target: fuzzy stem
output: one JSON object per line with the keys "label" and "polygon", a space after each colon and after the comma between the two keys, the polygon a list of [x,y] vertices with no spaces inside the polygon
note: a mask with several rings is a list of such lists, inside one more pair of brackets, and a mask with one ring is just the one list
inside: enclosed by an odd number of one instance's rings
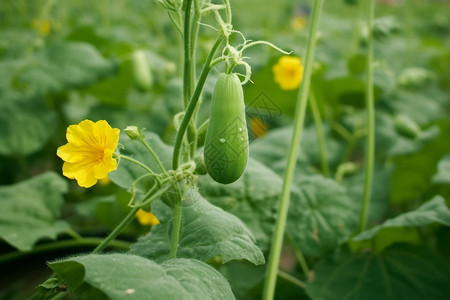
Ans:
{"label": "fuzzy stem", "polygon": [[374,106],[373,83],[373,46],[374,42],[373,33],[373,25],[375,6],[375,0],[369,0],[367,7],[368,33],[369,32],[367,51],[367,74],[366,91],[367,129],[366,159],[365,168],[365,175],[364,190],[360,215],[359,228],[359,232],[364,231],[367,225],[368,211],[370,204],[370,197],[372,186],[373,171],[374,165],[375,143],[375,111]]}
{"label": "fuzzy stem", "polygon": [[193,0],[186,0],[185,14],[184,19],[184,28],[183,32],[184,50],[184,62],[183,85],[183,95],[184,107],[187,107],[192,91],[191,89],[192,85],[192,70],[191,72],[192,67],[191,40],[191,30],[190,26],[191,16],[191,9]]}
{"label": "fuzzy stem", "polygon": [[132,208],[132,209],[128,214],[114,230],[92,251],[92,254],[96,254],[99,253],[111,243],[122,231],[134,218],[137,212],[140,208],[141,207],[134,207],[136,208]]}
{"label": "fuzzy stem", "polygon": [[139,139],[139,140],[146,148],[150,153],[158,165],[160,169],[163,173],[165,173],[167,172],[159,158],[147,142],[142,138]]}
{"label": "fuzzy stem", "polygon": [[278,269],[286,224],[287,214],[289,205],[291,188],[303,127],[309,91],[316,41],[316,34],[322,7],[323,0],[315,0],[309,33],[306,53],[305,66],[304,81],[300,89],[295,111],[294,126],[287,164],[284,176],[281,197],[279,205],[277,219],[268,263],[267,276],[265,283],[263,295],[263,300],[271,300],[274,296]]}
{"label": "fuzzy stem", "polygon": [[177,204],[176,202],[173,212],[174,212],[173,219],[172,240],[170,254],[170,258],[176,258],[179,242],[180,232],[181,228],[182,210],[182,203],[180,200]]}
{"label": "fuzzy stem", "polygon": [[278,276],[285,279],[286,280],[299,287],[303,289],[307,288],[306,287],[306,284],[302,281],[296,278],[288,273],[281,270],[278,270]]}
{"label": "fuzzy stem", "polygon": [[219,36],[217,39],[210,52],[204,66],[198,82],[188,106],[185,114],[178,130],[175,142],[173,156],[172,166],[175,171],[178,167],[179,163],[179,159],[182,141],[185,133],[195,109],[197,104],[205,82],[210,71],[212,66],[211,62],[217,49],[222,41],[222,36]]}

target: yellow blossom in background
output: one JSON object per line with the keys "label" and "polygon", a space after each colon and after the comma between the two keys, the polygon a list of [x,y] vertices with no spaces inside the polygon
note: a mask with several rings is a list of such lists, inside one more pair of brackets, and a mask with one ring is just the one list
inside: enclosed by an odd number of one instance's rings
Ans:
{"label": "yellow blossom in background", "polygon": [[110,177],[107,177],[99,179],[99,184],[103,186],[109,185],[111,181],[109,178]]}
{"label": "yellow blossom in background", "polygon": [[302,15],[298,15],[294,17],[291,22],[291,25],[294,30],[300,30],[305,28],[306,26],[307,19],[303,16]]}
{"label": "yellow blossom in background", "polygon": [[42,36],[47,36],[49,33],[51,28],[50,26],[50,22],[47,20],[34,19],[32,22],[32,28],[39,32]]}
{"label": "yellow blossom in background", "polygon": [[273,68],[274,77],[274,81],[279,84],[281,89],[286,90],[293,90],[298,88],[302,80],[303,72],[303,66],[300,59],[297,57],[286,56],[282,56],[277,63]]}
{"label": "yellow blossom in background", "polygon": [[266,125],[262,119],[258,117],[252,117],[251,119],[250,117],[250,122],[249,126],[251,130],[255,137],[260,137],[266,134],[268,130],[267,126]]}
{"label": "yellow blossom in background", "polygon": [[66,136],[68,143],[58,148],[57,155],[65,161],[63,165],[63,175],[71,179],[76,179],[78,183],[81,187],[90,187],[97,183],[99,179],[107,178],[109,172],[117,169],[117,161],[112,157],[118,143],[120,130],[116,128],[112,128],[105,120],[101,120],[95,123],[89,120],[85,120],[76,125],[70,125],[67,130]]}
{"label": "yellow blossom in background", "polygon": [[152,212],[146,212],[146,211],[142,209],[138,209],[140,210],[136,213],[136,216],[138,220],[141,225],[146,226],[150,225],[152,226],[156,225],[160,223],[158,219],[154,216]]}

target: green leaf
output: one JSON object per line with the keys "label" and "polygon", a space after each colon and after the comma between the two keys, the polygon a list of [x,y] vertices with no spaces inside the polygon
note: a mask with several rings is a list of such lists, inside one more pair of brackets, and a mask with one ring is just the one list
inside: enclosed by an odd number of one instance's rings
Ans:
{"label": "green leaf", "polygon": [[0,155],[12,156],[13,155],[27,155],[37,151],[43,147],[52,135],[55,127],[55,113],[47,108],[44,103],[40,101],[22,100],[15,101],[6,99],[5,101],[0,101],[0,127],[2,130],[2,136],[0,140]]}
{"label": "green leaf", "polygon": [[407,156],[397,157],[392,159],[395,166],[391,179],[391,201],[394,203],[404,203],[416,199],[429,199],[430,195],[436,195],[435,190],[436,186],[430,185],[431,180],[436,171],[436,167],[440,159],[450,152],[450,143],[448,143],[448,137],[450,134],[450,121],[442,121],[437,124],[441,132],[440,136],[427,143],[422,149],[415,153]]}
{"label": "green leaf", "polygon": [[446,156],[442,158],[439,162],[438,167],[438,172],[433,176],[432,181],[434,183],[450,184],[450,155],[446,155]]}
{"label": "green leaf", "polygon": [[[181,231],[178,250],[177,254],[179,257],[190,258],[206,261],[216,256],[221,256],[223,263],[237,259],[245,259],[256,264],[264,264],[264,257],[260,249],[255,245],[255,241],[253,236],[246,226],[236,217],[211,204],[207,201],[197,192],[191,189],[186,192],[183,201],[183,206]],[[136,254],[160,261],[167,259],[170,251],[172,216],[171,210],[161,202],[156,202],[152,207],[153,213],[157,216],[161,223],[153,228],[150,235],[141,237],[138,242],[132,245],[130,252]]]}
{"label": "green leaf", "polygon": [[101,291],[111,299],[157,299],[163,300],[168,299],[234,299],[229,284],[221,274],[207,264],[191,259],[173,259],[159,264],[139,256],[122,254],[109,254],[105,255],[91,255],[75,257],[59,262],[53,262],[49,264],[52,269],[68,285],[69,289],[82,292],[82,283],[86,283]]}
{"label": "green leaf", "polygon": [[[286,160],[290,143],[292,136],[292,127],[283,127],[272,130],[266,135],[253,141],[250,145],[250,155],[257,160],[269,167],[282,177],[286,164]],[[320,158],[316,130],[314,126],[309,126],[305,128],[297,161],[296,174],[295,178],[300,178],[302,174],[315,174],[320,166]],[[341,144],[331,137],[331,130],[326,126],[324,126],[327,141],[326,144],[328,155],[328,163],[331,165],[336,165],[340,162],[344,149]]]}
{"label": "green leaf", "polygon": [[86,86],[96,81],[102,76],[111,73],[114,69],[113,63],[107,60],[90,44],[79,42],[72,42],[68,43],[59,43],[50,45],[34,55],[28,63],[23,65],[19,76],[15,79],[18,92],[24,92],[29,95],[43,95],[52,92],[57,92],[69,87],[81,87]]}
{"label": "green leaf", "polygon": [[207,200],[239,218],[246,224],[257,240],[257,244],[261,247],[263,251],[268,249],[271,238],[276,217],[276,213],[281,190],[282,180],[278,175],[264,165],[255,160],[250,158],[247,168],[242,177],[237,181],[228,185],[219,184],[213,180],[208,176],[201,176],[199,179],[199,187],[203,195]]}
{"label": "green leaf", "polygon": [[326,300],[343,299],[367,299],[418,300],[427,299],[434,300],[447,299],[450,292],[448,281],[450,277],[450,267],[444,260],[428,249],[402,246],[403,247],[392,247],[379,254],[370,252],[360,253],[352,253],[348,250],[336,255],[332,255],[318,263],[314,271],[314,280],[307,285],[307,293],[314,299]]}
{"label": "green leaf", "polygon": [[64,221],[57,219],[60,215],[60,210],[64,201],[62,194],[68,191],[67,182],[54,172],[49,172],[30,179],[13,185],[0,187],[0,237],[13,246],[23,251],[31,250],[34,244],[39,240],[43,238],[55,239],[57,235],[70,229],[69,225]]}
{"label": "green leaf", "polygon": [[[390,197],[390,182],[393,166],[389,164],[383,165],[376,165],[374,169],[371,192],[368,216],[369,222],[379,221],[384,215],[388,209]],[[363,197],[365,174],[362,169],[361,172],[345,178],[342,183],[346,190],[348,195],[353,201],[353,205],[356,211],[359,211],[361,206],[361,200]]]}
{"label": "green leaf", "polygon": [[294,189],[289,209],[288,220],[286,231],[289,237],[291,237],[297,248],[301,250],[304,254],[314,256],[320,256],[333,249],[346,239],[349,235],[356,228],[357,220],[357,211],[353,208],[352,201],[348,196],[343,188],[332,180],[317,175],[304,178]]}
{"label": "green leaf", "polygon": [[[397,241],[389,237],[392,233],[391,229],[395,229],[405,227],[416,227],[430,225],[436,223],[447,226],[450,226],[450,209],[446,206],[445,201],[441,196],[437,196],[425,203],[417,209],[400,215],[394,218],[387,220],[383,223],[363,232],[352,238],[353,241],[362,241],[374,239],[382,243],[382,248],[378,244],[375,250],[380,251],[384,248]],[[401,235],[397,235],[401,238],[401,241],[404,240]],[[389,238],[389,242],[386,242],[385,238]]]}
{"label": "green leaf", "polygon": [[[137,178],[149,173],[146,170],[139,166],[131,162],[125,160],[121,160],[116,171],[110,173],[109,178],[116,184],[125,189],[130,189]],[[132,140],[123,133],[120,137],[120,141],[122,142],[125,149],[120,151],[123,154],[128,155],[148,166],[155,172],[160,174],[161,170],[153,157],[143,144],[136,140]],[[166,169],[170,169],[173,149],[171,146],[164,144],[158,136],[152,132],[144,131],[145,136],[145,140],[158,156]],[[144,192],[148,191],[148,184],[150,184],[149,180],[143,182],[142,189]]]}

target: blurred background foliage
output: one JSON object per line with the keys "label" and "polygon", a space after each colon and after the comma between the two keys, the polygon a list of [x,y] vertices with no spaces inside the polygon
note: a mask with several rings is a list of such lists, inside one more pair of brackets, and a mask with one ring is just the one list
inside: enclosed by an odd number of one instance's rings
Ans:
{"label": "blurred background foliage", "polygon": [[[0,3],[0,185],[6,187],[51,171],[60,173],[62,162],[55,155],[57,147],[65,143],[66,127],[87,118],[94,120],[105,119],[114,127],[123,129],[128,125],[135,125],[158,134],[165,143],[172,144],[174,136],[173,116],[182,110],[182,57],[180,37],[163,9],[151,0],[65,0],[7,0]],[[377,40],[375,48],[376,142],[376,169],[370,217],[372,224],[419,206],[438,193],[450,202],[450,171],[448,167],[450,150],[450,34],[449,1],[402,0],[378,1],[374,33]],[[312,86],[312,91],[323,119],[330,169],[354,203],[350,211],[356,210],[362,193],[364,134],[364,78],[367,29],[361,15],[362,1],[326,1],[321,21]],[[282,175],[285,162],[283,149],[287,147],[297,91],[283,91],[273,80],[272,68],[280,56],[275,50],[257,46],[248,51],[253,72],[252,81],[244,87],[251,135],[254,140],[249,154],[277,174]],[[249,0],[232,2],[234,28],[243,32],[247,39],[269,41],[301,58],[304,52],[311,1],[289,0],[276,1]],[[98,236],[110,231],[127,213],[128,193],[107,182],[88,190],[77,187],[73,181],[62,183],[45,177],[41,185],[58,184],[65,203],[55,195],[55,203],[62,207],[61,218],[82,236]],[[253,299],[261,293],[264,267],[251,267],[233,261],[221,268],[224,274],[241,274],[243,277],[229,277],[238,299]],[[313,116],[309,113],[297,169],[297,175],[318,174],[321,167]],[[430,233],[430,228],[418,230],[421,241],[450,262],[450,233],[447,226]],[[38,280],[25,277],[20,266],[14,275],[2,274],[0,289],[6,289],[0,296],[10,299],[26,286],[29,291]],[[197,52],[198,71],[215,38],[215,30],[202,25]],[[207,119],[214,80],[219,72],[215,70],[206,82],[199,122]],[[287,285],[277,299],[299,299],[305,293],[281,280],[279,286]],[[133,241],[148,230],[136,222],[124,232],[123,238]],[[150,71],[150,82],[142,84],[135,77],[140,66]],[[257,230],[259,245],[266,251],[270,230]],[[269,205],[254,217],[271,219],[274,209]],[[139,68],[133,58],[137,52],[145,54]],[[45,257],[33,267],[45,273]],[[7,253],[14,248],[2,242],[0,252]],[[206,16],[202,23],[215,24],[212,16]],[[221,207],[220,201],[211,196],[208,200]],[[63,225],[58,232],[71,236]],[[296,185],[307,184],[298,175]],[[205,194],[212,187],[203,182]],[[286,262],[292,253],[282,257]],[[243,284],[249,277],[254,281]]]}

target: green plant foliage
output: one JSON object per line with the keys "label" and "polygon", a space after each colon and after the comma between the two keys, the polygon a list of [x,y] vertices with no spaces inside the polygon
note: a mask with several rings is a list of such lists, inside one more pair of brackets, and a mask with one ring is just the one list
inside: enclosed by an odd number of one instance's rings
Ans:
{"label": "green plant foliage", "polygon": [[62,261],[49,263],[50,267],[58,274],[71,290],[75,291],[85,283],[90,285],[104,293],[110,299],[149,299],[183,299],[234,299],[229,284],[221,274],[206,264],[192,259],[175,259],[159,264],[139,256],[122,254],[111,254],[107,255],[89,255],[70,258]]}
{"label": "green plant foliage", "polygon": [[49,172],[10,186],[4,186],[0,187],[0,212],[0,237],[11,245],[20,250],[24,251],[31,250],[37,241],[46,238],[55,239],[59,233],[67,232],[70,228],[68,223],[63,220],[59,220],[60,214],[60,210],[63,204],[63,195],[68,189],[67,183],[58,175],[52,172]]}
{"label": "green plant foliage", "polygon": [[[261,251],[255,244],[255,240],[252,234],[244,224],[235,216],[211,204],[207,201],[197,192],[193,190],[188,190],[183,201],[183,209],[182,230],[180,238],[178,253],[178,257],[191,258],[206,261],[216,256],[220,256],[224,264],[230,260],[245,259],[255,264],[263,264],[265,260]],[[156,226],[152,231],[150,235],[141,237],[131,248],[131,253],[143,256],[159,261],[163,261],[168,258],[171,232],[171,213],[167,206],[158,202],[153,207],[153,211],[156,216],[161,219],[161,224]]]}
{"label": "green plant foliage", "polygon": [[[148,173],[143,168],[127,161],[121,161],[117,170],[109,174],[109,179],[121,187],[126,189],[130,189],[135,181],[136,179]],[[144,163],[148,166],[155,172],[159,173],[161,171],[158,165],[147,149],[138,140],[132,140],[124,134],[120,137],[126,141],[122,144],[124,148],[123,153],[132,155],[134,159],[138,160]],[[154,150],[158,155],[165,168],[170,169],[171,163],[171,156],[173,151],[171,146],[164,144],[158,136],[152,132],[144,131],[145,136],[145,140]],[[148,180],[142,180],[136,187],[138,191],[147,191],[149,185],[152,186],[152,181],[149,177]]]}
{"label": "green plant foliage", "polygon": [[276,216],[277,202],[280,196],[282,179],[270,169],[254,159],[250,159],[246,170],[242,178],[232,184],[224,186],[215,182],[207,176],[200,177],[200,183],[199,188],[204,198],[228,212],[240,218],[255,236],[258,245],[263,250],[267,249],[270,241]]}
{"label": "green plant foliage", "polygon": [[291,200],[286,231],[289,237],[291,237],[296,247],[301,250],[304,254],[314,256],[320,256],[331,251],[346,239],[356,228],[357,220],[357,212],[354,208],[351,200],[343,188],[332,180],[317,175],[308,177],[300,181],[296,186]]}
{"label": "green plant foliage", "polygon": [[352,240],[358,242],[372,240],[376,251],[381,251],[386,247],[393,243],[398,242],[395,237],[399,237],[401,241],[405,241],[404,236],[395,234],[400,229],[403,234],[408,234],[407,227],[417,227],[429,225],[437,223],[446,226],[450,226],[450,211],[442,197],[438,196],[418,207],[416,210],[401,214],[394,218],[386,220],[384,223],[376,226],[353,237]]}
{"label": "green plant foliage", "polygon": [[433,183],[439,183],[446,184],[450,183],[450,155],[446,155],[446,156],[442,158],[439,162],[438,167],[438,172],[434,175],[432,179]]}
{"label": "green plant foliage", "polygon": [[0,102],[0,128],[2,128],[2,137],[0,140],[0,154],[9,156],[22,155],[28,155],[41,149],[47,142],[52,135],[54,130],[54,124],[56,120],[56,116],[55,112],[51,110],[41,101],[37,100],[33,101],[23,100],[6,100]]}
{"label": "green plant foliage", "polygon": [[86,43],[76,42],[69,43],[56,43],[42,49],[27,60],[16,62],[5,61],[5,65],[0,65],[0,73],[4,74],[0,80],[0,94],[6,94],[11,99],[18,99],[24,97],[30,97],[36,95],[44,95],[50,93],[58,92],[65,89],[86,86],[96,81],[101,77],[111,73],[114,69],[114,64],[106,59],[92,46]]}
{"label": "green plant foliage", "polygon": [[447,263],[426,248],[399,246],[389,248],[378,254],[372,252],[352,253],[347,250],[331,255],[318,263],[315,269],[314,278],[307,286],[307,293],[314,299],[409,299],[413,300],[426,299],[435,300],[447,298],[450,292],[448,281],[450,270]]}

